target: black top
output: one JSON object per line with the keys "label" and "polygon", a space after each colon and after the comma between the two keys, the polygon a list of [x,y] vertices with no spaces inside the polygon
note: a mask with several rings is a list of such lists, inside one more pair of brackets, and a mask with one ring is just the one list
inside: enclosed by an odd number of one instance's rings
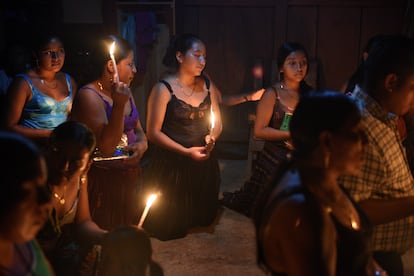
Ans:
{"label": "black top", "polygon": [[204,146],[205,142],[204,138],[208,134],[210,127],[210,109],[211,103],[209,87],[209,81],[205,77],[208,93],[204,100],[200,104],[199,106],[195,107],[177,98],[168,82],[164,80],[160,80],[167,88],[171,94],[171,100],[168,102],[164,122],[162,127],[162,131],[173,140],[181,144],[186,147],[199,146]]}

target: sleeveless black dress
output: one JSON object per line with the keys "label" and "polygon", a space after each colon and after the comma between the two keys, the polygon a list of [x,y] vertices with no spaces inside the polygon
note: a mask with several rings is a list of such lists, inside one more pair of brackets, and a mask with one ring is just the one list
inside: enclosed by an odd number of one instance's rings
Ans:
{"label": "sleeveless black dress", "polygon": [[[150,210],[143,227],[150,235],[161,240],[166,240],[178,238],[185,236],[188,230],[193,227],[210,225],[215,219],[218,208],[218,196],[220,181],[220,173],[218,163],[213,150],[209,159],[202,161],[196,161],[188,157],[152,144],[151,154],[147,163],[143,170],[144,182],[144,190],[143,195],[158,191],[162,194],[156,201]],[[171,93],[171,99],[167,106],[162,131],[173,140],[186,147],[199,146],[205,145],[204,140],[209,131],[210,113],[211,100],[209,91],[205,99],[198,107],[194,107],[177,98],[168,82],[161,80]],[[209,90],[209,82],[206,78],[206,86]]]}

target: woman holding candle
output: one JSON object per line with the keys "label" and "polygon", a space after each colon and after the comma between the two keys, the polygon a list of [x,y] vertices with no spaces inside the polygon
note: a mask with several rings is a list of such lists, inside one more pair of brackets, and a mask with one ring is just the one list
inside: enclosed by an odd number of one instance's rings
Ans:
{"label": "woman holding candle", "polygon": [[[153,205],[143,225],[144,229],[157,238],[167,240],[185,236],[189,229],[199,226],[209,226],[215,219],[218,208],[218,195],[220,180],[218,162],[214,155],[213,149],[216,140],[221,133],[222,128],[218,98],[218,90],[212,81],[201,74],[206,64],[206,46],[197,36],[190,34],[184,34],[172,39],[163,60],[164,64],[172,71],[153,87],[148,102],[147,131],[148,139],[154,146],[148,166],[144,168],[144,187],[147,192],[159,192],[160,196]],[[210,121],[214,112],[214,122]]]}
{"label": "woman holding candle", "polygon": [[73,99],[77,90],[75,82],[68,74],[61,72],[65,59],[65,52],[62,42],[55,36],[46,35],[40,37],[35,40],[33,50],[36,65],[25,73],[17,75],[9,89],[8,109],[6,113],[5,123],[8,129],[21,134],[33,140],[43,147],[46,144],[49,136],[54,128],[66,120],[71,110]]}
{"label": "woman holding candle", "polygon": [[[140,122],[138,113],[133,96],[129,87],[136,72],[134,61],[134,55],[131,45],[124,39],[114,36],[110,36],[102,40],[92,55],[91,81],[80,89],[74,103],[71,120],[83,122],[94,132],[97,143],[94,162],[88,174],[91,212],[94,220],[101,228],[110,229],[121,224],[129,224],[136,223],[138,216],[137,192],[141,182],[140,177],[140,160],[147,147],[147,141]],[[110,47],[114,42],[114,61],[110,56]],[[120,83],[116,82],[115,68],[117,68]]]}
{"label": "woman holding candle", "polygon": [[267,89],[258,104],[254,126],[254,137],[265,140],[264,148],[253,165],[252,172],[250,178],[241,189],[234,192],[223,192],[222,205],[249,216],[251,209],[257,196],[263,188],[279,165],[280,162],[286,160],[291,152],[290,139],[290,133],[288,129],[289,120],[301,95],[308,92],[311,88],[304,80],[308,70],[308,57],[307,52],[301,44],[294,42],[284,42],[279,49],[277,59],[277,64],[279,69],[280,81]]}

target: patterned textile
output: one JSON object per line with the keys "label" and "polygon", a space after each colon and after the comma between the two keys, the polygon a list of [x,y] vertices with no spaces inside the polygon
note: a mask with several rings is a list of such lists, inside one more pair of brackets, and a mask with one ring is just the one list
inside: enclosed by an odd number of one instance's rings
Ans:
{"label": "patterned textile", "polygon": [[[397,128],[397,116],[386,113],[375,100],[360,90],[353,95],[357,100],[363,115],[362,121],[369,143],[364,152],[365,163],[359,176],[341,177],[340,182],[348,190],[356,201],[361,201],[369,199],[390,199],[410,196],[414,196],[414,181],[411,174],[405,152]],[[414,245],[414,216],[410,216],[393,222],[379,225],[374,228],[374,250],[395,251],[402,254]]]}
{"label": "patterned textile", "polygon": [[[256,199],[266,186],[282,162],[288,160],[291,151],[286,145],[285,141],[265,141],[264,147],[253,164],[252,169],[252,173],[250,177],[239,190],[232,192],[224,192],[223,197],[222,204],[227,207],[243,214],[250,216],[255,203]],[[275,103],[272,117],[269,125],[276,129],[281,129],[284,119],[286,113],[287,107],[282,104],[279,99],[276,88],[273,89],[277,99]]]}

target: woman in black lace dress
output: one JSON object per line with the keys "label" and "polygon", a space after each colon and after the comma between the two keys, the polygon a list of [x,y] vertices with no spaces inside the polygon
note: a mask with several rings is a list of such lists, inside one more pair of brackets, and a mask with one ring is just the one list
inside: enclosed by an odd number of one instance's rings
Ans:
{"label": "woman in black lace dress", "polygon": [[[147,129],[147,135],[151,145],[151,153],[148,164],[143,170],[144,178],[144,196],[151,192],[157,192],[161,195],[153,205],[142,227],[153,236],[162,240],[166,240],[184,237],[189,229],[199,226],[209,226],[215,219],[218,208],[218,195],[220,180],[218,162],[214,155],[213,148],[222,128],[216,87],[210,80],[201,74],[206,64],[206,48],[203,42],[197,37],[191,34],[184,34],[173,39],[167,51],[163,61],[172,71],[153,87],[148,102]],[[211,112],[215,114],[214,127],[212,128]]]}

